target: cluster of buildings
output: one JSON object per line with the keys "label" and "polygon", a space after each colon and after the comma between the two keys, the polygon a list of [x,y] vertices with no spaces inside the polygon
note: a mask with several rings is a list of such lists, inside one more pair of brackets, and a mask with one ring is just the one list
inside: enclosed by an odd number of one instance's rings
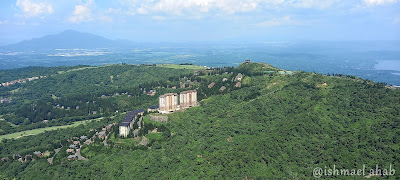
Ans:
{"label": "cluster of buildings", "polygon": [[119,93],[117,92],[113,94],[103,95],[105,94],[101,95],[101,98],[114,97],[122,95],[128,95],[128,97],[130,97],[132,96],[127,93],[129,92]]}
{"label": "cluster of buildings", "polygon": [[[166,114],[182,109],[193,107],[198,105],[197,98],[197,90],[187,90],[189,91],[184,91],[179,94],[179,99],[177,93],[169,93],[159,96],[159,105],[149,107],[146,112],[158,112],[161,114]],[[141,121],[145,111],[146,110],[141,109],[132,111],[127,114],[123,120],[119,125],[119,136],[123,137],[127,137],[134,128],[134,123],[137,123],[139,128],[141,128]],[[138,132],[138,130],[133,131],[135,137]]]}
{"label": "cluster of buildings", "polygon": [[[43,152],[43,153],[41,151],[37,151],[33,152],[33,155],[29,154],[28,154],[24,156],[19,155],[21,154],[15,154],[12,156],[12,160],[13,160],[21,162],[28,162],[28,160],[33,161],[35,160],[34,157],[38,158],[42,158],[50,156],[51,153],[48,151]],[[4,157],[0,159],[2,160],[0,161],[4,162],[8,162],[10,160],[9,157]]]}
{"label": "cluster of buildings", "polygon": [[173,112],[177,110],[184,109],[191,107],[197,106],[198,105],[197,98],[197,91],[195,90],[187,90],[189,91],[184,91],[180,93],[179,98],[179,104],[178,101],[178,94],[176,93],[169,93],[159,96],[159,107],[158,112],[161,114],[167,114]]}
{"label": "cluster of buildings", "polygon": [[[71,107],[66,107],[59,104],[58,104],[54,107],[57,108],[62,109],[71,110]],[[79,110],[80,107],[78,106],[74,107],[76,108],[72,107],[73,108],[76,110]]]}
{"label": "cluster of buildings", "polygon": [[[66,154],[68,155],[67,159],[70,160],[81,159],[85,159],[87,158],[83,158],[80,154],[80,150],[82,146],[81,141],[83,142],[86,141],[85,143],[85,145],[87,141],[92,141],[86,136],[81,136],[80,138],[76,137],[69,139],[66,141],[71,143],[68,147],[70,148],[66,149]],[[51,162],[50,164],[52,164]]]}
{"label": "cluster of buildings", "polygon": [[[240,73],[239,73],[231,80],[235,82],[236,82],[235,87],[240,88],[242,86],[241,82],[243,78],[243,75]],[[214,87],[216,83],[214,82],[213,82],[209,84],[208,87],[208,88],[212,88]],[[226,86],[222,86],[219,88],[219,92],[220,90],[221,92],[226,90]],[[222,81],[223,83],[228,81],[228,79],[227,78],[223,78]],[[228,72],[223,73],[226,74],[228,74]],[[249,61],[248,63],[250,63]],[[246,61],[247,63],[247,60]]]}
{"label": "cluster of buildings", "polygon": [[0,85],[5,87],[16,84],[17,83],[23,83],[23,82],[35,80],[40,78],[44,78],[47,76],[41,76],[37,77],[32,77],[30,78],[20,79],[8,82],[2,83]]}
{"label": "cluster of buildings", "polygon": [[[111,133],[113,129],[111,128],[115,125],[117,125],[117,123],[112,123],[114,124],[109,124],[101,129],[101,131],[97,131],[96,129],[92,129],[89,131],[96,131],[96,133],[91,137],[90,137],[83,135],[79,137],[73,137],[69,139],[67,139],[67,143],[71,143],[70,144],[66,150],[66,154],[68,155],[67,159],[70,160],[88,160],[80,154],[80,150],[83,144],[89,145],[93,143],[95,138],[98,138],[102,140],[107,140],[107,134]],[[31,160],[33,161],[35,157],[39,158],[43,158],[48,157],[52,154],[47,150],[44,152],[39,151],[35,151],[34,150],[33,155],[29,154],[22,156],[19,154],[14,154],[12,157],[13,160],[21,162],[28,162],[26,161]],[[61,147],[57,149],[54,149],[55,154],[50,158],[48,160],[50,164],[54,164],[53,163],[54,156],[63,148]],[[8,157],[1,157],[0,161],[7,162],[11,159]],[[105,142],[106,141],[103,141],[104,145],[108,145]]]}
{"label": "cluster of buildings", "polygon": [[107,131],[111,131],[112,130],[112,126],[114,126],[114,124],[108,124],[108,125],[101,129],[101,131],[95,133],[93,137],[93,140],[97,135],[97,138],[103,140],[107,138]]}
{"label": "cluster of buildings", "polygon": [[117,124],[115,123],[111,124],[109,124],[104,127],[100,130],[98,131],[94,129],[89,130],[91,131],[95,131],[95,132],[92,137],[88,138],[90,137],[83,135],[79,137],[74,137],[70,139],[67,140],[67,142],[71,143],[66,150],[67,155],[68,155],[67,159],[70,160],[77,160],[75,159],[82,160],[88,160],[80,154],[80,150],[83,144],[82,143],[89,145],[95,142],[96,137],[97,138],[101,140],[105,140],[103,142],[104,145],[108,145],[106,143],[107,138],[107,134],[110,134],[112,131],[112,127]]}

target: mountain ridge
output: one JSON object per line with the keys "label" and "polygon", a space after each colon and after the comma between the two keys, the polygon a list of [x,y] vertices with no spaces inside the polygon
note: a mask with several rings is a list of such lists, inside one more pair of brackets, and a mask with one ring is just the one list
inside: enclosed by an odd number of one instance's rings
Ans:
{"label": "mountain ridge", "polygon": [[85,32],[82,32],[74,30],[66,30],[62,32],[57,34],[48,35],[41,37],[37,38],[33,38],[29,40],[24,40],[18,43],[9,45],[1,46],[0,47],[5,49],[30,50],[36,50],[51,49],[64,48],[68,49],[79,48],[104,48],[121,47],[125,47],[133,45],[133,42],[126,40],[113,40],[97,35]]}

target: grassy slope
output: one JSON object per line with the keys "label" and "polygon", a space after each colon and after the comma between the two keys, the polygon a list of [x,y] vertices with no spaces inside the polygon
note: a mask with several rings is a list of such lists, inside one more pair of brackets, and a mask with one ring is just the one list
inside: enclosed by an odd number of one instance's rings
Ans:
{"label": "grassy slope", "polygon": [[186,65],[170,64],[160,64],[156,66],[161,67],[169,68],[178,69],[188,69],[199,70],[203,70],[207,68],[203,66],[191,65]]}
{"label": "grassy slope", "polygon": [[[88,122],[93,121],[94,120],[86,120],[84,121],[80,121],[74,122],[71,124],[70,125],[58,126],[49,127],[41,128],[30,130],[23,131],[9,134],[3,135],[0,136],[0,142],[1,144],[1,140],[6,139],[13,139],[11,138],[17,139],[21,137],[28,136],[37,135],[46,131],[50,131],[60,129],[68,128],[72,128]],[[104,119],[102,118],[98,118],[97,120]]]}

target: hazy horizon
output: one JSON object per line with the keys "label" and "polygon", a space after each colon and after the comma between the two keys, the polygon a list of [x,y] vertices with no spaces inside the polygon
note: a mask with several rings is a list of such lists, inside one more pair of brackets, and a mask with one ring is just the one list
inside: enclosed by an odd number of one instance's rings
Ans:
{"label": "hazy horizon", "polygon": [[[323,1],[311,0],[126,0],[110,1],[88,0],[5,0],[0,2],[0,69],[10,69],[31,66],[52,66],[84,64],[89,65],[99,65],[121,63],[137,64],[150,63],[190,63],[215,67],[224,66],[236,66],[248,58],[255,62],[264,62],[291,70],[302,70],[323,73],[340,73],[354,75],[382,82],[400,85],[399,77],[400,12],[400,0],[327,0]],[[71,30],[92,34],[72,33],[59,34],[67,30]],[[24,41],[28,42],[12,46],[3,46]],[[133,43],[106,40],[128,40]],[[40,37],[59,35],[45,38]]]}
{"label": "hazy horizon", "polygon": [[[327,39],[313,40],[280,40],[282,41],[277,40],[273,41],[272,39],[271,41],[265,40],[239,40],[235,39],[223,40],[214,40],[216,41],[208,40],[198,40],[176,41],[171,40],[159,41],[138,41],[127,39],[116,38],[112,38],[104,37],[105,38],[110,40],[119,41],[128,41],[132,43],[137,43],[160,44],[165,43],[188,44],[241,44],[239,43],[248,44],[260,44],[264,43],[269,44],[295,43],[300,43],[323,42],[400,42],[400,39],[390,40],[380,39],[358,40],[331,40]],[[35,39],[39,39],[47,36],[58,35],[64,32],[68,31],[72,31],[82,33],[87,33],[92,35],[96,35],[102,37],[104,36],[89,32],[85,32],[73,29],[68,29],[52,34],[48,34],[43,36],[39,36],[21,40],[19,41],[13,42],[6,44],[1,44],[0,42],[0,46],[4,46],[16,44],[26,41],[34,40]]]}

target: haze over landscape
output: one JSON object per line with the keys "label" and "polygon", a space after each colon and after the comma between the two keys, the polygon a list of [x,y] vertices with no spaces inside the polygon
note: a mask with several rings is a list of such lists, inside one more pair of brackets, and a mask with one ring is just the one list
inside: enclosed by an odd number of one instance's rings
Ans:
{"label": "haze over landscape", "polygon": [[[181,0],[173,1],[160,0],[156,1],[124,0],[108,2],[91,0],[83,1],[71,1],[8,0],[0,2],[0,46],[0,69],[6,69],[30,66],[76,65],[80,64],[97,65],[116,63],[190,63],[209,66],[236,66],[246,58],[259,62],[266,62],[292,70],[301,70],[325,73],[338,73],[349,74],[399,86],[400,15],[398,11],[400,4],[398,0],[372,0],[348,1],[334,0],[320,1],[306,0],[298,1],[252,0],[218,1],[210,0],[188,1]],[[30,56],[23,55],[29,52]]]}

